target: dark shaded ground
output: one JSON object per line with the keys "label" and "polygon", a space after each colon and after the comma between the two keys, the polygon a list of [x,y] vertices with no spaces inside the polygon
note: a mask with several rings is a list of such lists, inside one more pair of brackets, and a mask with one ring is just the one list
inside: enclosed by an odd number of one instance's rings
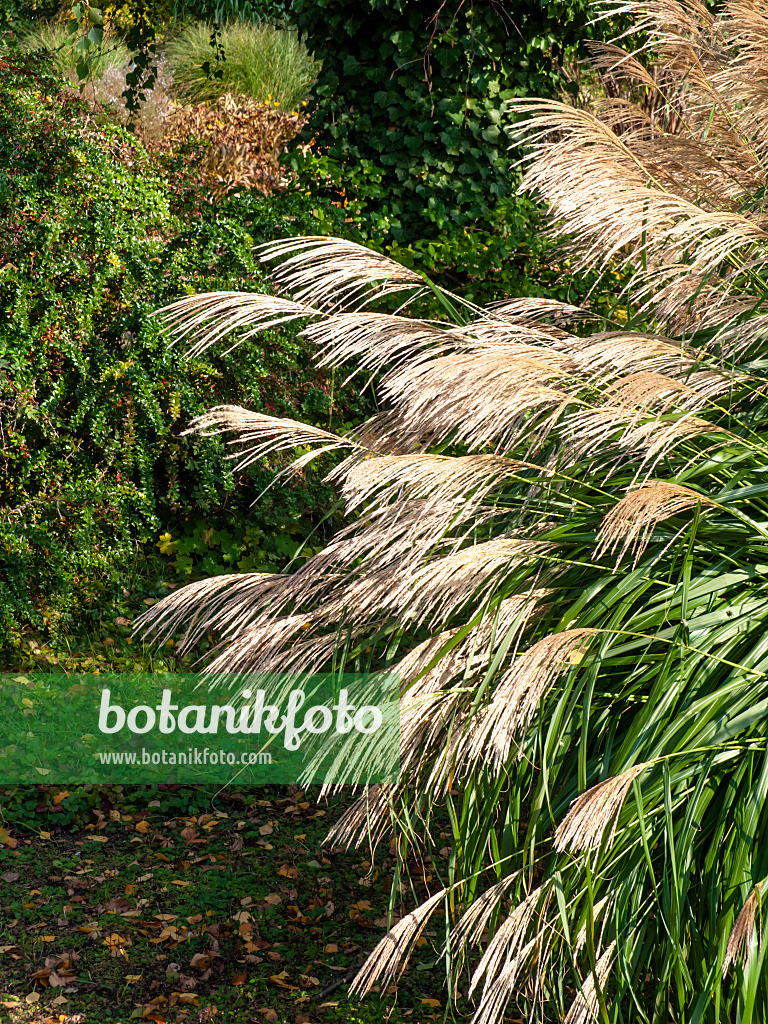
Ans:
{"label": "dark shaded ground", "polygon": [[[318,804],[301,793],[277,789],[221,794],[200,814],[184,814],[182,793],[146,791],[142,798],[116,801],[109,794],[65,826],[57,824],[83,793],[27,787],[3,798],[4,823],[0,836],[0,1021],[84,1024],[149,1019],[157,1024],[213,1020],[228,1024],[372,1022],[388,1018],[393,1024],[416,1023],[449,1017],[437,925],[423,937],[400,984],[359,1003],[345,997],[355,967],[386,931],[394,862],[391,852],[379,850],[374,864],[360,854],[323,850],[320,843],[343,804]],[[403,903],[392,907],[395,917],[414,906],[414,893],[435,892],[443,864],[413,865]]]}

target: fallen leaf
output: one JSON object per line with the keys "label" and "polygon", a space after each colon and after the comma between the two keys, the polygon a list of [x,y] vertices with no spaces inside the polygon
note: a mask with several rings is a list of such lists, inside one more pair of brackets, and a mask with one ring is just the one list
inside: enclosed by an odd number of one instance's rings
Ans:
{"label": "fallen leaf", "polygon": [[278,869],[277,873],[282,876],[292,879],[298,878],[300,872],[294,867],[284,862]]}
{"label": "fallen leaf", "polygon": [[278,974],[271,976],[269,980],[283,989],[291,989],[296,987],[291,985],[288,982],[289,975],[287,971],[283,970]]}
{"label": "fallen leaf", "polygon": [[278,905],[282,903],[282,899],[277,893],[271,893],[264,897],[264,902],[270,905]]}
{"label": "fallen leaf", "polygon": [[325,944],[323,952],[326,954],[334,954],[339,952],[339,947],[336,943]]}
{"label": "fallen leaf", "polygon": [[244,972],[239,972],[233,976],[232,981],[233,986],[240,986],[244,984],[247,979],[247,974]]}
{"label": "fallen leaf", "polygon": [[268,822],[260,827],[259,830],[260,836],[269,835],[273,834],[274,830],[273,824],[270,822]]}
{"label": "fallen leaf", "polygon": [[33,1004],[37,1003],[40,999],[40,995],[37,991],[32,991],[25,996],[25,1002],[28,1004]]}
{"label": "fallen leaf", "polygon": [[199,997],[195,993],[180,991],[175,991],[171,993],[170,1004],[172,1006],[178,1003],[197,1006],[199,1005]]}
{"label": "fallen leaf", "polygon": [[150,830],[151,826],[149,822],[143,819],[135,823],[135,830],[142,834],[146,834]]}
{"label": "fallen leaf", "polygon": [[421,997],[421,1004],[428,1007],[438,1008],[442,1007],[440,1001],[430,997]]}
{"label": "fallen leaf", "polygon": [[20,875],[16,872],[9,871],[2,874],[2,878],[4,882],[10,883],[18,880],[19,876]]}
{"label": "fallen leaf", "polygon": [[15,837],[11,836],[7,829],[0,827],[0,842],[13,850],[17,847],[18,843]]}

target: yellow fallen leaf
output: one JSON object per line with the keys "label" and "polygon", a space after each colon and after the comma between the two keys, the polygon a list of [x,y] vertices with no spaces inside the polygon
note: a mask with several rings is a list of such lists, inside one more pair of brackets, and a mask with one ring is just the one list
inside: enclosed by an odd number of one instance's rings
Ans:
{"label": "yellow fallen leaf", "polygon": [[18,843],[15,837],[11,836],[7,829],[0,827],[0,842],[12,849],[17,847]]}

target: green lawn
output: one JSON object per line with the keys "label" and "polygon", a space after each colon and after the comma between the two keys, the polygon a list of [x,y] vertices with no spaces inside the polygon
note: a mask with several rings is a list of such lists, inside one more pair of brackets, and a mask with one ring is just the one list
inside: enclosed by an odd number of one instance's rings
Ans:
{"label": "green lawn", "polygon": [[[0,1021],[123,1022],[130,1020],[252,1022],[372,1022],[382,1020],[392,1007],[391,1024],[445,1019],[446,1003],[437,930],[427,932],[396,993],[390,989],[360,1004],[345,997],[355,966],[385,933],[393,859],[383,847],[373,864],[363,854],[323,850],[320,845],[331,821],[349,801],[326,804],[279,788],[203,795],[186,790],[127,794],[112,789],[60,792],[51,787],[27,787],[3,798],[4,823],[0,836]],[[401,912],[414,906],[414,896],[436,888],[431,866],[414,865]],[[195,815],[187,809],[190,799],[197,800]]]}

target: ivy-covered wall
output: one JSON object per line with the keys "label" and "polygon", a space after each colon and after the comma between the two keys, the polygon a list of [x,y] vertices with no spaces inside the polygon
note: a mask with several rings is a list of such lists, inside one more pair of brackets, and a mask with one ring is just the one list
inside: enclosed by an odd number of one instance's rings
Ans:
{"label": "ivy-covered wall", "polygon": [[[587,34],[588,6],[585,0],[508,3],[423,0],[292,0],[291,17],[311,50],[323,63],[309,111],[311,119],[302,141],[315,140],[314,170],[327,173],[330,187],[340,192],[365,235],[403,259],[451,273],[456,284],[483,277],[492,289],[495,274],[501,291],[524,287],[523,275],[514,273],[539,246],[536,208],[529,200],[515,197],[517,153],[510,153],[505,129],[504,101],[523,95],[555,95],[563,88],[562,61],[575,56]],[[293,163],[306,167],[306,161],[298,154]]]}

